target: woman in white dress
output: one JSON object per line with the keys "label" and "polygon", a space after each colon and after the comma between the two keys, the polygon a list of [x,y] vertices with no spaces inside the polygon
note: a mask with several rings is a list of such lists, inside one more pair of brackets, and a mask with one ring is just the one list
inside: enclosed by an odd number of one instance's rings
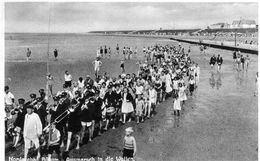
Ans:
{"label": "woman in white dress", "polygon": [[182,103],[181,104],[183,105],[187,99],[186,92],[185,94],[186,87],[184,83],[179,83],[179,90],[178,94],[179,98]]}
{"label": "woman in white dress", "polygon": [[[122,108],[121,111],[123,114],[123,124],[125,124],[126,120],[127,113],[128,114],[129,114],[133,112],[134,110],[132,103],[133,99],[132,95],[129,93],[128,88],[125,87],[123,91],[122,100],[123,100],[122,104]],[[129,120],[130,123],[131,119],[131,117]]]}

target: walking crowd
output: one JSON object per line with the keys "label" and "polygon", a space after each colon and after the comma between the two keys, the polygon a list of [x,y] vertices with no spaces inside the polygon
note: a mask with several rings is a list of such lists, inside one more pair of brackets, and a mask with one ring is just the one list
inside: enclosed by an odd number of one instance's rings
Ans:
{"label": "walking crowd", "polygon": [[[14,97],[11,93],[8,86],[5,87],[6,119],[6,133],[12,136],[14,147],[17,147],[19,143],[24,142],[25,147],[24,154],[26,160],[28,151],[32,146],[38,150],[37,158],[40,158],[45,151],[50,159],[54,150],[60,160],[67,157],[73,140],[76,140],[76,149],[78,149],[87,142],[91,142],[96,136],[104,134],[107,130],[116,128],[128,122],[134,121],[138,124],[154,116],[159,109],[158,105],[169,98],[173,98],[173,103],[172,107],[176,116],[179,117],[184,107],[186,100],[192,96],[199,83],[200,69],[198,65],[190,59],[190,48],[187,54],[180,43],[178,46],[168,45],[156,45],[143,48],[144,61],[138,61],[139,69],[137,73],[125,73],[125,68],[117,77],[111,77],[106,71],[102,76],[98,73],[102,62],[98,59],[93,62],[96,74],[93,80],[88,74],[84,80],[82,76],[78,80],[74,80],[71,74],[65,70],[63,89],[54,94],[52,90],[53,82],[53,78],[49,72],[47,75],[48,91],[52,97],[54,103],[52,105],[47,101],[49,96],[44,89],[40,89],[38,98],[34,93],[30,94],[31,99],[26,102],[23,98],[18,99],[17,105]],[[136,153],[136,145],[134,137],[130,135],[134,130],[131,128],[127,128],[123,152],[123,157],[128,158],[132,158]],[[105,47],[104,53],[111,53],[110,49]],[[65,147],[64,152],[61,154],[61,147]],[[116,50],[119,52],[119,48],[117,44]],[[122,61],[120,66],[122,69]]]}

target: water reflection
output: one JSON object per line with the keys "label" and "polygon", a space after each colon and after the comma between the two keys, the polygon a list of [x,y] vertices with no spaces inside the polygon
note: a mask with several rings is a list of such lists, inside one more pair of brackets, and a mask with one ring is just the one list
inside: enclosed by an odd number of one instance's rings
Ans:
{"label": "water reflection", "polygon": [[221,74],[219,71],[216,75],[217,77],[216,83],[216,87],[218,90],[221,86],[222,85]]}
{"label": "water reflection", "polygon": [[176,128],[180,126],[180,116],[178,116],[174,115],[174,128]]}
{"label": "water reflection", "polygon": [[244,78],[244,72],[242,71],[236,71],[235,75],[235,79],[236,83],[239,87],[243,84]]}
{"label": "water reflection", "polygon": [[214,72],[211,72],[211,77],[209,79],[209,83],[212,88],[214,88],[216,83],[214,75]]}
{"label": "water reflection", "polygon": [[222,77],[220,72],[216,72],[215,74],[212,70],[211,75],[209,79],[209,83],[212,88],[215,88],[215,86],[217,90],[218,89],[222,86],[222,81],[221,77]]}

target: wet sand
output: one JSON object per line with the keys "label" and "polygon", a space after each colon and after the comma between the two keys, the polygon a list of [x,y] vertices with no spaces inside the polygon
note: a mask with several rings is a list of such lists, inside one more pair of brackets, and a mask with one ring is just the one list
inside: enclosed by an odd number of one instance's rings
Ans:
{"label": "wet sand", "polygon": [[[172,107],[172,98],[160,104],[156,109],[157,114],[152,118],[138,125],[134,122],[129,123],[114,130],[110,129],[101,136],[97,137],[90,143],[84,145],[78,150],[73,150],[69,153],[71,158],[107,157],[108,156],[114,157],[122,155],[121,151],[123,145],[124,129],[129,126],[133,126],[135,131],[134,133],[137,143],[137,154],[135,159],[139,161],[155,161],[159,160],[182,161],[194,160],[199,161],[247,161],[258,160],[257,155],[257,133],[258,129],[257,118],[258,114],[257,97],[252,96],[255,89],[254,79],[257,68],[257,56],[250,55],[252,61],[248,72],[238,72],[233,69],[232,62],[232,53],[228,51],[224,51],[216,49],[207,49],[208,56],[200,56],[198,46],[192,46],[192,60],[198,63],[201,69],[200,82],[199,87],[194,96],[185,103],[185,110],[180,119],[174,118]],[[29,87],[34,87],[34,91],[45,84],[42,73],[46,72],[45,63],[6,63],[6,78],[13,77],[11,83],[16,86],[12,89],[13,93],[20,91],[25,91],[28,95],[33,89]],[[63,79],[63,71],[68,68],[75,78],[93,72],[92,65],[88,62],[79,61],[72,63],[62,61],[57,64],[53,64],[51,68],[58,83],[54,90],[60,89]],[[215,71],[211,71],[208,63],[211,54],[221,54],[224,60],[221,73],[220,74]],[[101,71],[108,69],[114,73],[119,73],[119,60],[115,59],[111,61],[105,60]],[[137,70],[137,66],[132,65],[137,61],[131,61],[126,63],[126,70],[132,73]],[[17,151],[6,154],[10,156],[23,157],[22,146]],[[17,94],[16,98],[24,95]],[[29,68],[31,75],[27,74]],[[39,67],[35,69],[35,64]],[[29,97],[25,96],[26,100]]]}

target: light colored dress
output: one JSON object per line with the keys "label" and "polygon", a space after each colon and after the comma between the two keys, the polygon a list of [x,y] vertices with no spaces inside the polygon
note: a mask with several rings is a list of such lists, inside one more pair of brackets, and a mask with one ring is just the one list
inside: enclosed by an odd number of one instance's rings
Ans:
{"label": "light colored dress", "polygon": [[183,87],[179,88],[179,93],[178,93],[180,101],[184,101],[188,99],[187,98],[185,91],[186,87],[182,86]]}
{"label": "light colored dress", "polygon": [[166,92],[168,93],[172,92],[171,81],[171,77],[168,73],[166,76],[165,86],[166,84]]}
{"label": "light colored dress", "polygon": [[127,114],[133,112],[134,110],[133,106],[131,102],[127,101],[126,96],[127,98],[127,94],[125,92],[123,95],[123,100],[121,112],[125,114]]}

